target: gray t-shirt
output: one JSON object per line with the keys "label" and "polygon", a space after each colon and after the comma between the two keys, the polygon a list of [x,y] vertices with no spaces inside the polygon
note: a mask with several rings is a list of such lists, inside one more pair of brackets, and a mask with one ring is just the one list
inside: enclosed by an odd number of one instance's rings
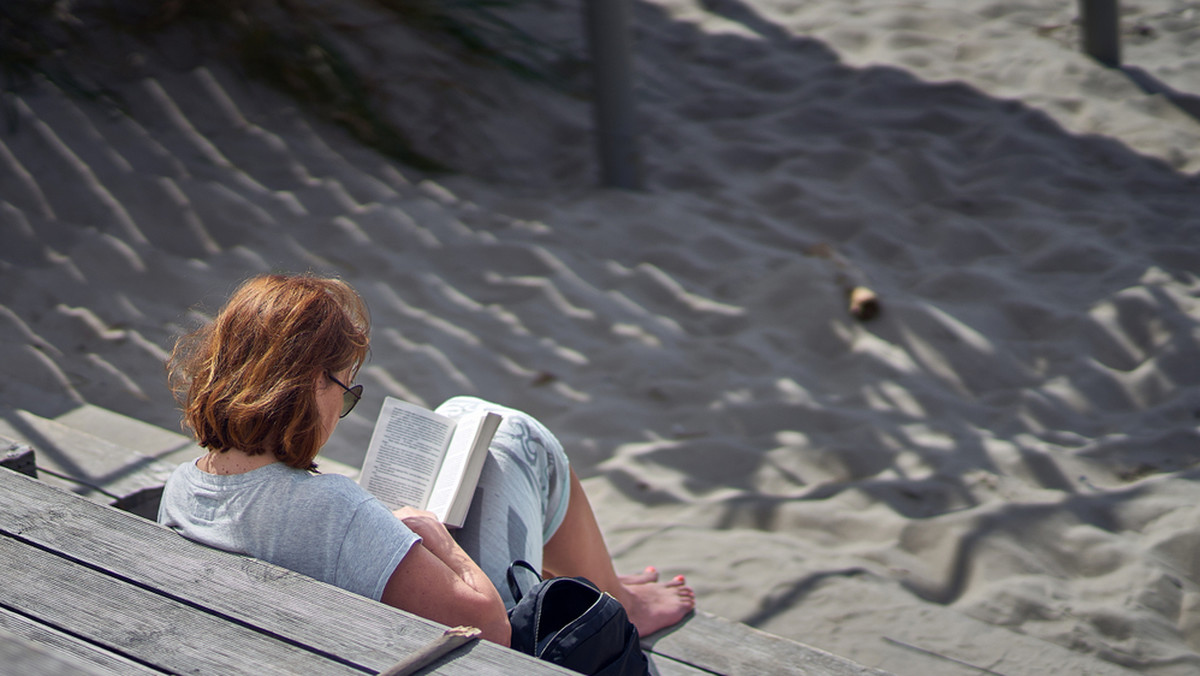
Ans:
{"label": "gray t-shirt", "polygon": [[240,475],[210,475],[189,462],[175,469],[165,487],[157,520],[188,538],[219,549],[250,555],[379,601],[389,577],[412,546],[421,540],[380,502],[351,479],[337,474],[315,475],[277,462]]}

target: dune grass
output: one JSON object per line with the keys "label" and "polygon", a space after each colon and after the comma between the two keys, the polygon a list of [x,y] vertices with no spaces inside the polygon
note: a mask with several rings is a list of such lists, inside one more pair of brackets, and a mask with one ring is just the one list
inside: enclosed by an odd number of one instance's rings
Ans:
{"label": "dune grass", "polygon": [[[402,131],[380,114],[375,87],[337,48],[337,32],[349,30],[320,8],[303,0],[143,0],[118,4],[103,0],[71,3],[66,0],[9,0],[0,4],[0,73],[10,126],[16,121],[6,95],[44,77],[70,93],[92,98],[107,97],[117,101],[104,87],[84,85],[66,65],[62,55],[86,45],[88,33],[98,26],[149,40],[168,31],[198,31],[204,44],[227,53],[248,75],[291,96],[309,111],[343,128],[361,142],[412,167],[427,171],[446,171],[444,164],[415,150]],[[401,25],[436,36],[464,56],[489,62],[522,77],[553,84],[553,63],[564,58],[563,53],[520,29],[500,14],[532,0],[370,0],[373,5],[395,17]]]}
{"label": "dune grass", "polygon": [[449,38],[469,54],[497,64],[514,73],[527,78],[553,84],[558,81],[553,74],[556,63],[573,60],[568,53],[530,34],[502,16],[501,12],[530,4],[530,0],[372,0],[374,4],[402,18],[406,24]]}
{"label": "dune grass", "polygon": [[83,82],[67,64],[66,54],[87,42],[87,34],[83,23],[63,0],[21,0],[0,3],[0,102],[9,131],[16,131],[17,117],[10,94],[26,87],[41,77],[74,96],[94,100],[101,99],[118,104],[118,98],[107,88]]}

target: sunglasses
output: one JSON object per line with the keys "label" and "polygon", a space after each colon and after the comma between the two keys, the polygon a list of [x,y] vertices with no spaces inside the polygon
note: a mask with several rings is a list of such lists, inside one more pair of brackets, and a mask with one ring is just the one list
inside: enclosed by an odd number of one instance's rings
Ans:
{"label": "sunglasses", "polygon": [[331,374],[327,374],[330,379],[344,389],[343,398],[342,411],[338,417],[343,418],[351,412],[362,397],[363,385],[359,384],[352,387],[348,387],[337,379]]}

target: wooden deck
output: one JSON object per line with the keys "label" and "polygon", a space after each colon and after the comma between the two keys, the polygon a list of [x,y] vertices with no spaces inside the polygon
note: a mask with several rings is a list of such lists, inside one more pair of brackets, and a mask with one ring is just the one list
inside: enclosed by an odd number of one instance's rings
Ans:
{"label": "wooden deck", "polygon": [[[442,636],[445,627],[265,562],[198,545],[155,523],[7,469],[0,469],[0,556],[5,572],[0,583],[0,661],[23,674],[263,673],[378,674]],[[710,674],[793,674],[839,676],[883,674],[835,656],[704,613],[698,613],[680,625],[645,639],[654,671],[664,676]],[[474,642],[439,660],[421,674],[573,674],[490,643]],[[0,437],[0,450],[13,445]]]}
{"label": "wooden deck", "polygon": [[[96,673],[218,673],[373,674],[384,670],[441,636],[444,627],[256,559],[221,552],[188,541],[151,521],[90,501],[9,470],[0,470],[0,559],[5,562],[0,604],[0,627],[8,642],[32,646]],[[456,674],[571,673],[486,642],[474,642],[436,664],[436,673]]]}

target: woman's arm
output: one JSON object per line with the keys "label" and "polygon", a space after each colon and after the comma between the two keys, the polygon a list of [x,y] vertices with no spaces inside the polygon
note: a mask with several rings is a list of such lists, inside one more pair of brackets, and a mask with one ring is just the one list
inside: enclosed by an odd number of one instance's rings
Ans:
{"label": "woman's arm", "polygon": [[381,599],[384,603],[450,626],[469,625],[481,628],[484,638],[505,646],[510,644],[510,627],[502,599],[486,575],[458,545],[442,523],[430,513],[410,508],[403,508],[393,513],[423,540],[409,550],[388,580]]}

